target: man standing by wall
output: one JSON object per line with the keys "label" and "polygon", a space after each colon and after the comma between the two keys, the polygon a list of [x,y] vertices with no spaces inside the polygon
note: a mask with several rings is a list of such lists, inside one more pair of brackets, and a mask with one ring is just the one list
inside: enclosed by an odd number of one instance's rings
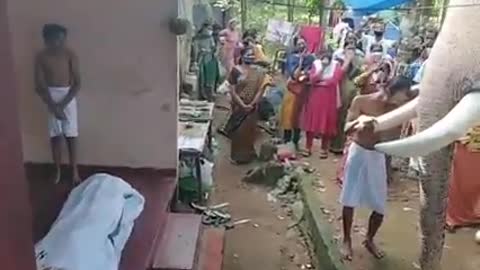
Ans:
{"label": "man standing by wall", "polygon": [[49,110],[48,126],[51,142],[52,154],[56,169],[54,177],[56,184],[61,180],[61,155],[62,137],[66,138],[69,153],[70,163],[72,167],[72,175],[74,183],[80,182],[80,178],[77,163],[77,148],[78,126],[76,96],[80,88],[80,78],[77,58],[74,52],[65,46],[65,42],[67,35],[67,29],[61,25],[53,24],[48,24],[43,27],[43,37],[45,44],[45,48],[37,54],[35,64],[35,74],[36,90]]}

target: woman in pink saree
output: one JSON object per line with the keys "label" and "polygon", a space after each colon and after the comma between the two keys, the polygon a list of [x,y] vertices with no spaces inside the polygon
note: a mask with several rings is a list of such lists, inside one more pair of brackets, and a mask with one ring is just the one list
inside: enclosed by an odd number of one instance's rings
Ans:
{"label": "woman in pink saree", "polygon": [[230,20],[226,29],[222,30],[219,34],[222,45],[221,54],[221,61],[222,65],[225,69],[227,74],[229,74],[231,70],[235,65],[234,60],[234,56],[235,50],[240,40],[240,35],[237,29],[237,21],[234,19]]}
{"label": "woman in pink saree", "polygon": [[320,158],[327,158],[331,140],[337,135],[337,125],[338,109],[341,105],[339,93],[339,84],[343,77],[345,71],[353,59],[355,51],[351,51],[346,51],[346,55],[343,63],[341,66],[336,62],[332,61],[331,54],[325,54],[315,61],[310,71],[309,78],[311,85],[311,89],[304,107],[300,122],[302,130],[306,132],[306,156],[310,156],[312,152],[314,137],[321,136],[321,149]]}

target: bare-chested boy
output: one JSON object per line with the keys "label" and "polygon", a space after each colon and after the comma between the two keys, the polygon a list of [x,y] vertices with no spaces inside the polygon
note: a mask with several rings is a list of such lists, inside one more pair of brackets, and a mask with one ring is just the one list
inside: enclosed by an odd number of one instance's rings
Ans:
{"label": "bare-chested boy", "polygon": [[77,108],[76,96],[80,88],[80,77],[77,58],[73,51],[66,47],[65,42],[67,34],[67,29],[61,25],[53,24],[48,24],[43,27],[42,35],[45,43],[45,48],[37,54],[35,62],[35,76],[36,90],[49,110],[48,127],[51,140],[51,145],[53,158],[56,168],[54,179],[57,184],[61,179],[61,156],[62,138],[66,138],[74,183],[78,183],[80,180],[77,163],[77,143],[78,131]]}
{"label": "bare-chested boy", "polygon": [[404,77],[395,77],[386,87],[382,87],[379,92],[355,97],[349,110],[347,118],[346,130],[355,132],[353,136],[353,142],[349,149],[344,171],[345,178],[343,184],[340,201],[343,206],[343,227],[344,233],[342,253],[345,260],[352,260],[353,255],[351,234],[354,212],[354,208],[363,206],[372,210],[368,226],[368,231],[363,245],[378,259],[382,258],[385,254],[375,245],[374,238],[383,220],[387,195],[387,175],[385,155],[374,150],[374,145],[383,139],[389,133],[374,133],[374,117],[390,111],[407,102],[411,97],[411,81]]}

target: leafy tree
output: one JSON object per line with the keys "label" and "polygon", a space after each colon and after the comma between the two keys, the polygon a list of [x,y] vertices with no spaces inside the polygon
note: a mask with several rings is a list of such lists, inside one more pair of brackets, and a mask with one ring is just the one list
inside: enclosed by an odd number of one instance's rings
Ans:
{"label": "leafy tree", "polygon": [[238,0],[214,0],[211,2],[213,6],[219,8],[223,11],[227,11],[237,6],[238,4]]}
{"label": "leafy tree", "polygon": [[311,17],[317,14],[319,14],[319,10],[321,6],[324,2],[324,0],[305,0],[305,3],[308,10],[308,12]]}

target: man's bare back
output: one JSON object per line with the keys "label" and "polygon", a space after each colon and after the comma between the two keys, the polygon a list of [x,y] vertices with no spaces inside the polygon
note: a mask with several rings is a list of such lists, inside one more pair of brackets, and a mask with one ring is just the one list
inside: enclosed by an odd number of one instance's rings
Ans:
{"label": "man's bare back", "polygon": [[[396,108],[397,107],[387,102],[388,98],[386,94],[382,92],[376,92],[376,93],[365,95],[360,95],[355,97],[349,110],[347,118],[347,122],[351,123],[361,116],[370,116],[374,117],[382,115]],[[353,138],[354,141],[361,146],[367,149],[374,149],[374,145],[386,137],[392,136],[392,133],[398,133],[397,129],[384,132],[373,132],[373,124],[371,128],[355,131]]]}

